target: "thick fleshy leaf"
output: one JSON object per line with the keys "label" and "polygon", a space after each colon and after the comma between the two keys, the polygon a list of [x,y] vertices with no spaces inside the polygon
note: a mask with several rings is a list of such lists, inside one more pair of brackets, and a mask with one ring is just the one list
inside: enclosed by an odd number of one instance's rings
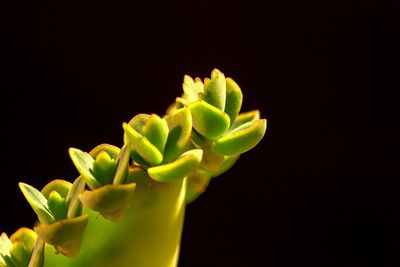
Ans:
{"label": "thick fleshy leaf", "polygon": [[191,76],[185,75],[184,77],[184,81],[182,85],[183,90],[185,95],[185,98],[190,102],[194,102],[198,100],[199,100],[199,95],[203,93],[204,91],[204,86],[200,78],[196,78],[194,81]]}
{"label": "thick fleshy leaf", "polygon": [[93,189],[95,189],[101,187],[101,185],[95,178],[90,170],[93,168],[93,165],[95,161],[92,156],[87,153],[75,148],[70,148],[69,150],[69,154],[75,166],[80,174],[85,178],[88,185]]}
{"label": "thick fleshy leaf", "polygon": [[68,202],[68,211],[67,218],[71,218],[76,217],[82,214],[82,206],[80,201],[79,196],[83,191],[85,188],[86,182],[83,176],[79,176],[74,182],[72,185],[71,189],[70,189],[66,198],[67,204]]}
{"label": "thick fleshy leaf", "polygon": [[241,113],[236,117],[236,118],[232,125],[230,126],[230,130],[228,131],[231,131],[247,122],[260,119],[260,114],[259,110],[255,110],[247,112]]}
{"label": "thick fleshy leaf", "polygon": [[42,195],[47,199],[48,199],[50,194],[52,191],[56,191],[61,196],[64,198],[66,197],[68,193],[72,186],[73,185],[69,182],[64,180],[59,179],[55,179],[48,183],[41,191]]}
{"label": "thick fleshy leaf", "polygon": [[175,112],[167,115],[164,117],[167,122],[169,129],[169,133],[167,143],[165,147],[164,154],[164,162],[168,162],[172,161],[177,158],[182,151],[183,147],[184,148],[190,137],[191,132],[192,128],[192,119],[190,111],[188,108],[184,107],[184,108],[179,109]]}
{"label": "thick fleshy leaf", "polygon": [[136,150],[131,150],[131,157],[136,165],[138,165],[144,169],[149,169],[147,168],[151,167],[137,152]]}
{"label": "thick fleshy leaf", "polygon": [[100,152],[105,151],[112,159],[116,159],[118,156],[120,152],[120,149],[117,147],[113,145],[107,144],[102,144],[98,145],[89,152],[89,155],[94,159],[97,157]]}
{"label": "thick fleshy leaf", "polygon": [[105,218],[113,221],[118,222],[122,219],[125,209],[130,206],[131,199],[134,193],[136,186],[133,182],[129,184],[117,185],[106,185],[98,189],[91,191],[86,191],[81,194],[80,198],[84,206],[85,206],[100,213]]}
{"label": "thick fleshy leaf", "polygon": [[124,123],[123,126],[126,135],[128,140],[131,142],[132,146],[133,149],[136,150],[139,155],[150,165],[157,165],[161,163],[163,159],[163,156],[156,146],[153,145],[147,138],[143,136],[126,123]]}
{"label": "thick fleshy leaf", "polygon": [[102,150],[98,154],[95,159],[95,161],[93,164],[93,168],[91,169],[90,170],[93,175],[98,182],[103,185],[112,183],[116,172],[116,159],[111,157],[106,151]]}
{"label": "thick fleshy leaf", "polygon": [[226,98],[225,113],[227,113],[230,118],[230,122],[234,122],[241,108],[243,99],[243,95],[240,88],[234,80],[230,78],[226,78]]}
{"label": "thick fleshy leaf", "polygon": [[[1,258],[3,259],[1,260],[0,261],[0,267],[17,267],[13,260],[11,255],[3,255],[3,257],[1,257],[0,256],[0,260]],[[3,265],[2,265],[3,263],[2,262],[6,263]]]}
{"label": "thick fleshy leaf", "polygon": [[59,193],[55,191],[52,191],[49,196],[48,201],[48,206],[56,221],[58,220],[65,219],[67,216],[68,206],[65,199]]}
{"label": "thick fleshy leaf", "polygon": [[189,103],[187,100],[181,97],[177,97],[173,103],[167,108],[166,113],[166,114],[170,114],[174,113],[179,109],[185,107],[187,107]]}
{"label": "thick fleshy leaf", "polygon": [[167,141],[169,129],[168,130],[168,125],[166,121],[155,114],[152,114],[143,126],[142,131],[143,136],[147,138],[152,144],[156,146],[161,153],[163,153]]}
{"label": "thick fleshy leaf", "polygon": [[23,243],[28,248],[33,248],[34,245],[37,237],[37,234],[31,229],[25,227],[21,227],[23,228],[20,228],[10,236],[10,241],[13,242],[19,241]]}
{"label": "thick fleshy leaf", "polygon": [[149,176],[155,180],[161,182],[170,182],[178,180],[183,178],[188,175],[196,169],[200,163],[202,158],[203,151],[200,149],[194,149],[188,151],[184,153],[174,162],[159,166],[149,168],[148,171]]}
{"label": "thick fleshy leaf", "polygon": [[202,99],[208,103],[219,109],[222,111],[226,110],[225,109],[226,97],[226,82],[225,77],[223,73],[216,69],[214,69],[211,74],[211,79],[206,78],[204,84],[204,94],[202,95]]}
{"label": "thick fleshy leaf", "polygon": [[230,119],[228,115],[222,111],[202,100],[198,101],[190,105],[190,109],[192,116],[193,124],[193,128],[199,133],[205,137],[212,140],[216,139],[222,136],[228,130],[230,123]]}
{"label": "thick fleshy leaf", "polygon": [[2,233],[0,236],[0,256],[9,254],[9,250],[11,249],[12,245],[12,243],[8,237],[6,233]]}
{"label": "thick fleshy leaf", "polygon": [[126,143],[121,150],[121,152],[117,160],[117,170],[114,177],[113,184],[124,184],[127,178],[129,169],[130,151],[130,146]]}
{"label": "thick fleshy leaf", "polygon": [[212,149],[215,153],[226,156],[232,156],[244,153],[254,147],[261,140],[265,133],[267,121],[264,119],[261,120],[251,121],[244,124],[237,128],[229,134],[215,141],[212,146]]}
{"label": "thick fleshy leaf", "polygon": [[207,146],[210,142],[210,141],[200,134],[194,129],[192,129],[191,136],[191,142],[195,147],[200,148]]}
{"label": "thick fleshy leaf", "polygon": [[27,184],[21,182],[20,181],[19,186],[23,194],[37,215],[40,221],[41,222],[45,224],[50,224],[55,222],[55,219],[53,215],[50,211],[48,207],[47,200],[42,194],[42,193],[33,187]]}
{"label": "thick fleshy leaf", "polygon": [[27,266],[28,266],[31,255],[30,251],[28,250],[27,249],[23,243],[19,241],[15,241],[17,242],[13,242],[13,246],[10,250],[11,257],[16,266],[22,266],[20,267]]}
{"label": "thick fleshy leaf", "polygon": [[135,130],[140,133],[142,133],[142,129],[147,120],[149,119],[150,115],[142,113],[134,116],[128,123],[128,125],[132,127]]}
{"label": "thick fleshy leaf", "polygon": [[81,239],[82,234],[87,225],[88,219],[88,215],[86,214],[81,216],[69,219],[61,220],[49,225],[42,224],[34,228],[35,231],[39,237],[47,243],[53,245],[58,252],[68,257],[73,257],[77,255],[80,249]]}

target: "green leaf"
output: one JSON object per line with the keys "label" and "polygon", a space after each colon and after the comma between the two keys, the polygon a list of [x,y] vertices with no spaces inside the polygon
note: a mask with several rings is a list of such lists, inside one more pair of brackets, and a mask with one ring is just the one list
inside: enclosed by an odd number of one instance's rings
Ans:
{"label": "green leaf", "polygon": [[101,185],[96,179],[90,171],[93,167],[95,160],[87,153],[75,148],[70,148],[69,150],[69,154],[75,166],[80,174],[85,178],[88,185],[93,189],[95,189],[101,187]]}
{"label": "green leaf", "polygon": [[128,140],[131,142],[132,146],[137,152],[148,164],[153,165],[157,165],[161,163],[163,159],[163,156],[157,147],[156,147],[145,137],[144,137],[130,126],[124,122],[123,127],[124,129]]}
{"label": "green leaf", "polygon": [[67,218],[72,218],[81,215],[82,211],[82,206],[80,201],[79,196],[84,190],[85,188],[86,182],[83,176],[79,176],[74,182],[72,185],[71,189],[70,189],[66,198],[66,200],[68,204],[68,209]]}
{"label": "green leaf", "polygon": [[0,236],[0,256],[4,255],[8,255],[10,250],[12,247],[12,243],[8,237],[6,233],[2,233]]}
{"label": "green leaf", "polygon": [[202,148],[209,145],[210,141],[200,134],[194,129],[192,129],[191,135],[190,139],[194,146],[200,148],[200,147]]}
{"label": "green leaf", "polygon": [[81,194],[80,198],[84,206],[89,208],[98,212],[107,219],[117,222],[121,220],[123,216],[124,210],[130,206],[131,199],[135,191],[136,185],[137,184],[131,183],[130,184],[116,185],[106,185],[98,189],[91,191],[86,191]]}
{"label": "green leaf", "polygon": [[113,145],[107,144],[102,144],[98,145],[89,152],[89,155],[94,159],[97,157],[100,152],[105,151],[112,159],[116,159],[118,156],[120,152],[120,149],[117,147]]}
{"label": "green leaf", "polygon": [[156,146],[161,153],[163,153],[167,141],[169,129],[166,121],[155,114],[152,114],[143,126],[142,131],[143,136],[147,138],[152,144]]}
{"label": "green leaf", "polygon": [[215,141],[212,146],[212,149],[215,153],[226,156],[232,156],[241,154],[249,150],[259,143],[259,142],[263,137],[265,133],[266,129],[266,119],[251,121],[244,124],[237,128],[233,131],[227,135]]}
{"label": "green leaf", "polygon": [[13,242],[19,241],[23,243],[29,249],[33,248],[34,245],[37,237],[37,234],[31,229],[25,227],[21,227],[23,228],[20,228],[10,236],[10,241]]}
{"label": "green leaf", "polygon": [[40,221],[44,224],[50,224],[55,222],[55,218],[54,217],[51,213],[48,207],[47,203],[47,199],[42,195],[40,191],[39,191],[33,187],[27,184],[21,182],[20,181],[19,186],[23,194],[37,215]]}
{"label": "green leaf", "polygon": [[54,191],[55,191],[60,194],[61,197],[65,198],[67,195],[72,186],[73,185],[69,182],[64,180],[59,179],[55,179],[48,183],[41,191],[42,195],[47,199],[48,199],[51,192]]}
{"label": "green leaf", "polygon": [[[6,265],[2,265],[4,266],[10,267],[14,266],[17,267],[21,266],[26,267],[30,259],[33,248],[37,237],[36,233],[32,230],[28,228],[22,227],[15,232],[11,236],[9,240],[7,235],[3,234],[0,238],[0,267],[1,265],[3,252],[5,252],[7,260],[2,262]],[[2,251],[1,247],[3,242],[3,238],[6,244],[7,251]]]}
{"label": "green leaf", "polygon": [[233,79],[229,78],[226,78],[226,101],[225,112],[229,115],[231,123],[232,122],[234,122],[241,108],[243,99],[243,96],[240,88]]}
{"label": "green leaf", "polygon": [[[150,116],[150,115],[142,113],[134,116],[128,123],[128,125],[132,127],[133,129],[139,133],[142,133],[142,129],[144,125]],[[129,141],[128,140],[125,133],[124,137],[124,141],[125,143]]]}
{"label": "green leaf", "polygon": [[110,157],[110,156],[106,151],[102,150],[103,151],[100,151],[96,157],[95,161],[93,164],[93,168],[91,169],[90,170],[95,178],[99,183],[103,185],[112,183],[116,172],[116,160]]}
{"label": "green leaf", "polygon": [[223,73],[216,69],[214,69],[211,74],[211,79],[206,78],[204,84],[204,93],[202,97],[203,100],[224,112],[225,109],[226,95],[226,82],[225,77]]}
{"label": "green leaf", "polygon": [[230,122],[230,118],[227,114],[204,101],[200,100],[190,105],[190,110],[192,115],[193,123],[193,128],[202,135],[207,138],[213,140],[218,138],[224,134],[228,130]]}
{"label": "green leaf", "polygon": [[81,216],[69,219],[61,220],[49,225],[42,224],[34,228],[35,231],[39,237],[47,243],[53,245],[57,251],[68,257],[73,257],[77,255],[80,249],[81,239],[82,234],[87,225],[88,219],[88,215],[86,214]]}
{"label": "green leaf", "polygon": [[203,93],[204,91],[204,86],[200,78],[196,78],[194,81],[190,76],[186,75],[184,77],[184,81],[182,85],[183,90],[185,95],[185,98],[190,102],[194,102],[198,100],[199,100],[199,95]]}
{"label": "green leaf", "polygon": [[259,110],[254,110],[252,111],[241,113],[238,115],[233,123],[230,127],[230,131],[231,131],[243,124],[247,122],[260,119],[260,114]]}
{"label": "green leaf", "polygon": [[188,175],[196,169],[200,163],[202,158],[203,151],[200,149],[194,149],[188,151],[184,153],[175,161],[171,163],[155,167],[148,168],[148,173],[150,177],[157,181],[162,182],[170,182],[178,180],[183,178]]}
{"label": "green leaf", "polygon": [[30,251],[27,250],[24,244],[20,241],[15,241],[17,242],[14,242],[12,247],[10,250],[11,257],[14,263],[18,266],[28,266],[31,254]]}
{"label": "green leaf", "polygon": [[121,150],[121,152],[117,160],[117,170],[114,177],[113,184],[121,184],[125,183],[126,180],[128,175],[129,169],[130,149],[129,145],[125,144]]}
{"label": "green leaf", "polygon": [[184,107],[184,108],[179,109],[175,112],[167,115],[164,117],[167,122],[169,129],[169,133],[167,142],[164,151],[164,162],[168,162],[172,161],[177,158],[182,151],[189,139],[192,129],[192,119],[190,111],[188,108]]}
{"label": "green leaf", "polygon": [[130,155],[136,165],[138,165],[142,168],[145,169],[149,169],[147,168],[151,167],[137,152],[136,150],[131,150],[131,151]]}
{"label": "green leaf", "polygon": [[49,196],[48,201],[48,206],[56,221],[66,218],[67,214],[68,207],[66,202],[64,198],[57,192],[56,191],[52,191]]}

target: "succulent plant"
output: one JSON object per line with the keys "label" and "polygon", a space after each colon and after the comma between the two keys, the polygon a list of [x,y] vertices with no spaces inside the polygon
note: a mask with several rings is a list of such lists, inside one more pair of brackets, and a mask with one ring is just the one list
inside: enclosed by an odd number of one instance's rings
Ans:
{"label": "succulent plant", "polygon": [[[24,227],[17,230],[10,238],[4,232],[0,236],[0,267],[28,267],[32,254],[34,246],[37,240],[37,234],[33,230]],[[39,264],[38,266],[42,264],[43,260],[43,250],[39,255]]]}
{"label": "succulent plant", "polygon": [[57,179],[50,182],[40,191],[29,185],[24,183],[19,183],[20,189],[38,217],[40,223],[34,229],[40,239],[54,246],[57,251],[69,257],[73,257],[79,252],[82,234],[88,222],[88,216],[85,214],[82,215],[82,208],[77,199],[84,186],[80,177],[72,184],[66,181]]}
{"label": "succulent plant", "polygon": [[4,232],[0,237],[0,267],[109,267],[147,266],[156,267],[177,267],[185,208],[186,204],[192,202],[205,191],[212,178],[220,175],[233,166],[241,154],[248,151],[260,142],[266,132],[266,120],[261,118],[258,110],[240,113],[243,99],[242,91],[233,79],[227,78],[220,70],[214,69],[210,78],[201,79],[184,76],[182,97],[178,97],[163,116],[152,114],[138,114],[127,123],[123,123],[124,136],[122,148],[108,144],[100,144],[88,152],[75,148],[69,148],[69,155],[79,174],[73,184],[64,180],[53,180],[40,191],[25,183],[19,183],[20,189],[39,219],[33,229],[21,228],[9,238]]}

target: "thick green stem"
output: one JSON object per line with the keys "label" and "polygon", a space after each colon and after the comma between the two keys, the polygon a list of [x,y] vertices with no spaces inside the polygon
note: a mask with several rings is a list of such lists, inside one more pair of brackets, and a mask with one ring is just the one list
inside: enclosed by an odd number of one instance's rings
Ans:
{"label": "thick green stem", "polygon": [[62,255],[56,255],[53,248],[47,245],[46,250],[45,267],[110,267],[177,267],[184,215],[186,187],[186,179],[172,183],[158,183],[151,180],[147,177],[138,177],[136,181],[136,191],[132,200],[132,207],[127,209],[123,219],[119,224],[106,220],[96,213],[88,211],[90,217],[88,225],[83,237],[81,250],[77,257],[69,259]]}

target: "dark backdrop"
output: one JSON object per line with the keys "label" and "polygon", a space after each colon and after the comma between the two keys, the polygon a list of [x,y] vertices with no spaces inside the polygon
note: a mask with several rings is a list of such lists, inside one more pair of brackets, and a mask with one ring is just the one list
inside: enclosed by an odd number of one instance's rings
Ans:
{"label": "dark backdrop", "polygon": [[244,93],[244,110],[259,108],[263,117],[269,119],[265,139],[252,151],[243,155],[239,162],[227,173],[213,180],[207,192],[187,209],[180,263],[182,267],[209,266],[400,266],[399,165],[399,150],[395,150],[399,135],[397,101],[390,92],[399,88],[390,82],[398,73],[394,50],[398,47],[399,33],[394,20],[399,13],[399,4],[394,1],[355,1],[312,3],[265,1],[263,5],[248,2],[223,4],[217,2],[183,3],[179,5],[107,0],[94,2],[42,1],[26,4],[14,1],[1,8],[1,103],[0,108],[1,140],[0,197],[2,208],[0,219],[0,231],[12,232],[20,226],[33,224],[35,216],[19,191],[16,182],[23,181],[42,188],[52,178],[73,179],[77,174],[68,156],[67,149],[72,146],[87,150],[102,142],[121,145],[122,123],[140,112],[161,114],[180,92],[183,74],[206,77],[215,66],[239,83]]}

